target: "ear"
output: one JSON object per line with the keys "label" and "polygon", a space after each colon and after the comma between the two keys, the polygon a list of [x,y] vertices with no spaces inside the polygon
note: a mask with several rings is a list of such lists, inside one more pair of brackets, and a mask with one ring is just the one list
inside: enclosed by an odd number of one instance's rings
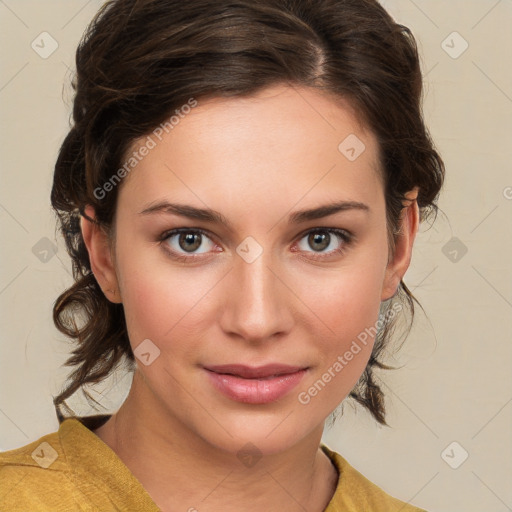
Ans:
{"label": "ear", "polygon": [[86,217],[82,214],[81,221],[81,228],[82,234],[89,256],[92,271],[100,287],[108,300],[114,303],[122,303],[119,289],[118,282],[110,246],[107,234],[101,226],[91,221],[95,219],[95,213],[94,209],[91,205],[87,205],[84,210]]}
{"label": "ear", "polygon": [[388,263],[383,284],[381,300],[384,301],[392,297],[397,291],[401,281],[410,264],[413,244],[419,227],[419,210],[417,202],[417,197],[419,188],[416,187],[405,195],[407,199],[400,215],[398,235],[395,238],[395,249],[393,257]]}

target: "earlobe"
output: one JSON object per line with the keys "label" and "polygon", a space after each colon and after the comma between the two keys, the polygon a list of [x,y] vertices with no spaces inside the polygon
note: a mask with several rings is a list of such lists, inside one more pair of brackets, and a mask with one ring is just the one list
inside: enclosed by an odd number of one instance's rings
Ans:
{"label": "earlobe", "polygon": [[396,294],[401,281],[409,266],[411,261],[413,244],[419,227],[419,210],[417,201],[418,187],[406,194],[406,201],[402,210],[399,221],[398,232],[395,238],[395,248],[393,257],[388,263],[383,284],[381,301],[388,300]]}
{"label": "earlobe", "polygon": [[87,205],[84,210],[81,219],[81,228],[82,234],[89,256],[92,271],[98,283],[108,300],[114,303],[122,303],[120,295],[116,271],[111,252],[108,236],[104,229],[94,221],[95,217],[95,213],[94,209],[91,205]]}

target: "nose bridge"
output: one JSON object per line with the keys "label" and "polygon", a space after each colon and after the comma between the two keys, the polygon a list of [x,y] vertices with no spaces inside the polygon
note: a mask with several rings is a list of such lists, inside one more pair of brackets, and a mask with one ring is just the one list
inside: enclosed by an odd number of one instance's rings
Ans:
{"label": "nose bridge", "polygon": [[[237,250],[237,254],[234,259],[234,267],[232,272],[226,308],[222,316],[223,323],[222,327],[228,332],[236,333],[248,340],[261,341],[275,334],[288,330],[291,324],[291,316],[286,304],[286,291],[282,282],[275,275],[279,272],[274,268],[271,251],[260,248],[249,239],[246,244],[242,243]],[[253,258],[259,252],[258,256]]]}

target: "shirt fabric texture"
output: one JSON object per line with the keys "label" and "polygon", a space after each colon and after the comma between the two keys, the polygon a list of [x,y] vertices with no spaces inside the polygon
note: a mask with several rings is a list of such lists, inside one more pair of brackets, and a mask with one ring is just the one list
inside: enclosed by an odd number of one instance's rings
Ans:
{"label": "shirt fabric texture", "polygon": [[[146,490],[112,449],[92,431],[108,419],[109,415],[65,419],[60,425],[58,430],[20,448],[0,453],[0,512],[106,512],[111,511],[136,512],[159,512],[160,510]],[[337,469],[338,479],[335,493],[324,512],[426,512],[393,497],[367,479],[355,469],[339,454],[322,444],[321,448]]]}

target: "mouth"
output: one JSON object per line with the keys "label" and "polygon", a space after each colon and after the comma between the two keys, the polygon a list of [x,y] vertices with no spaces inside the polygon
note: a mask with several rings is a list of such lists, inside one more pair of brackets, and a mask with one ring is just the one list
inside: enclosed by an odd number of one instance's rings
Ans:
{"label": "mouth", "polygon": [[270,364],[258,367],[252,367],[244,365],[232,364],[225,365],[207,366],[205,369],[218,374],[222,374],[231,375],[246,379],[267,379],[284,375],[289,375],[305,369],[307,367],[294,366],[279,364]]}
{"label": "mouth", "polygon": [[215,389],[231,400],[244,403],[261,404],[272,402],[282,398],[297,386],[307,372],[308,367],[294,366],[279,364],[270,364],[258,367],[233,364],[204,367],[210,381]]}

